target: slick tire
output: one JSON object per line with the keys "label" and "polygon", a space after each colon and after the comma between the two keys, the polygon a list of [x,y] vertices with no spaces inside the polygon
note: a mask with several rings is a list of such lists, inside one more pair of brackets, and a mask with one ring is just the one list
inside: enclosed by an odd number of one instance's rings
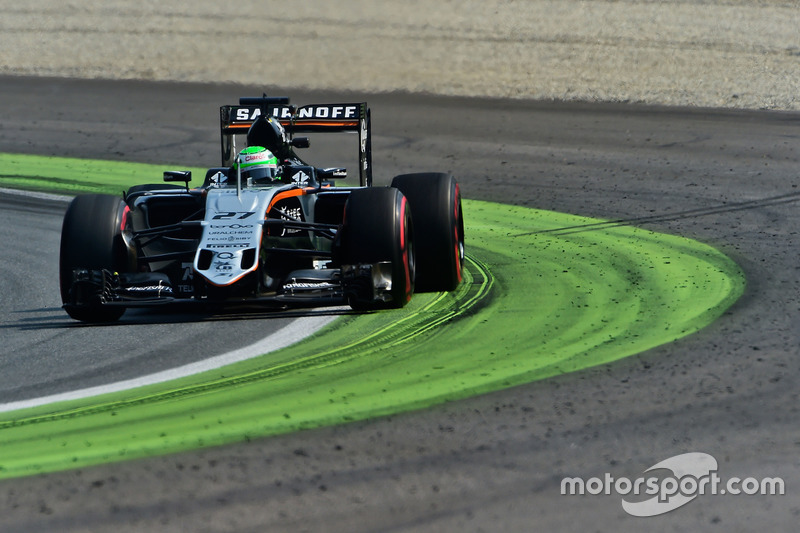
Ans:
{"label": "slick tire", "polygon": [[[97,194],[88,194],[75,197],[68,206],[63,222],[61,238],[59,271],[61,296],[63,304],[71,304],[70,291],[74,269],[105,270],[112,272],[124,272],[132,270],[135,261],[121,236],[126,210],[125,204],[119,197]],[[126,312],[124,307],[90,306],[70,306],[66,307],[68,314],[74,319],[86,322],[112,322],[117,320]]]}
{"label": "slick tire", "polygon": [[345,206],[344,222],[340,233],[339,252],[343,264],[372,264],[380,262],[390,261],[392,266],[391,302],[367,302],[351,299],[350,306],[357,310],[368,310],[386,307],[399,308],[405,306],[410,300],[413,294],[415,285],[415,249],[412,217],[407,200],[398,189],[384,187],[371,187],[353,191],[349,196]]}
{"label": "slick tire", "polygon": [[412,217],[417,230],[415,242],[417,275],[415,291],[422,292],[453,291],[463,279],[464,247],[464,225],[459,185],[452,175],[440,173],[417,173],[396,176],[390,185],[400,190],[407,198],[411,208]]}

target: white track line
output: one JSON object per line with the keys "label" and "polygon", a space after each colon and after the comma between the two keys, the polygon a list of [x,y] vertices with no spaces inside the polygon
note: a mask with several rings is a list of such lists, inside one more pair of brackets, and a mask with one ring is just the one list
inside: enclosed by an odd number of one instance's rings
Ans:
{"label": "white track line", "polygon": [[[259,356],[284,348],[301,340],[322,328],[337,318],[337,315],[326,315],[297,318],[284,327],[251,345],[203,360],[171,369],[140,377],[99,386],[25,400],[0,404],[0,413],[45,405],[58,402],[83,399],[104,394],[118,392],[186,377]],[[67,202],[71,197],[51,194],[0,188],[0,193]]]}
{"label": "white track line", "polygon": [[59,402],[83,399],[104,394],[118,392],[186,377],[266,354],[284,348],[301,340],[338,318],[336,315],[324,315],[299,318],[270,335],[248,346],[203,360],[160,372],[114,383],[42,397],[0,404],[0,412],[6,412]]}
{"label": "white track line", "polygon": [[42,192],[21,190],[4,188],[0,187],[0,193],[4,194],[20,196],[55,201],[60,201],[66,203],[72,200],[73,197],[69,196],[55,194]]}

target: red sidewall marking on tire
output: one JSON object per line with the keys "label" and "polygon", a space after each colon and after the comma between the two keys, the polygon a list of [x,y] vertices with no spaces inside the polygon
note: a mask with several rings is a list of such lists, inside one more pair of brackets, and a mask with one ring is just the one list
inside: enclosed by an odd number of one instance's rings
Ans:
{"label": "red sidewall marking on tire", "polygon": [[457,279],[459,283],[462,281],[462,268],[458,234],[459,230],[458,218],[459,206],[460,191],[458,183],[456,182],[454,198],[454,228],[455,256]]}
{"label": "red sidewall marking on tire", "polygon": [[407,201],[404,195],[401,200],[400,217],[401,222],[400,235],[403,263],[406,280],[406,286],[405,290],[406,298],[406,302],[410,302],[412,295],[411,289],[410,268],[408,253],[408,248],[406,244],[406,237],[405,233],[406,229],[406,219],[405,214]]}
{"label": "red sidewall marking on tire", "polygon": [[120,227],[120,231],[124,232],[126,228],[128,218],[130,210],[129,206],[125,205],[122,215],[121,220]]}

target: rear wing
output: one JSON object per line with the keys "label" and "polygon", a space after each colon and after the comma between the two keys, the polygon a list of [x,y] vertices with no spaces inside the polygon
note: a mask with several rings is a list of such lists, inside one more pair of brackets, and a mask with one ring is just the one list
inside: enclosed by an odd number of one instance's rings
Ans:
{"label": "rear wing", "polygon": [[289,97],[264,97],[241,97],[238,105],[225,105],[220,108],[221,154],[221,166],[231,166],[237,153],[236,140],[237,135],[246,135],[250,127],[259,116],[264,113],[279,119],[290,138],[297,133],[328,132],[354,132],[359,134],[359,178],[361,186],[372,186],[371,135],[370,111],[366,103],[320,104],[313,104],[297,107],[289,104]]}

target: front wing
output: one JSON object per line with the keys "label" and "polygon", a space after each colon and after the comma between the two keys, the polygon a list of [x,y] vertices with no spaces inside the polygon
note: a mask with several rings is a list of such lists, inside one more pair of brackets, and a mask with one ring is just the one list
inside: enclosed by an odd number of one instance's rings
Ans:
{"label": "front wing", "polygon": [[167,304],[228,306],[245,305],[262,305],[268,307],[308,307],[331,306],[359,303],[389,302],[391,298],[391,262],[383,262],[374,264],[346,265],[339,269],[301,270],[292,272],[275,294],[243,296],[230,298],[198,297],[178,297],[168,277],[161,273],[114,273],[107,270],[74,270],[68,303],[64,304],[64,308],[109,307],[137,308],[162,306]]}

